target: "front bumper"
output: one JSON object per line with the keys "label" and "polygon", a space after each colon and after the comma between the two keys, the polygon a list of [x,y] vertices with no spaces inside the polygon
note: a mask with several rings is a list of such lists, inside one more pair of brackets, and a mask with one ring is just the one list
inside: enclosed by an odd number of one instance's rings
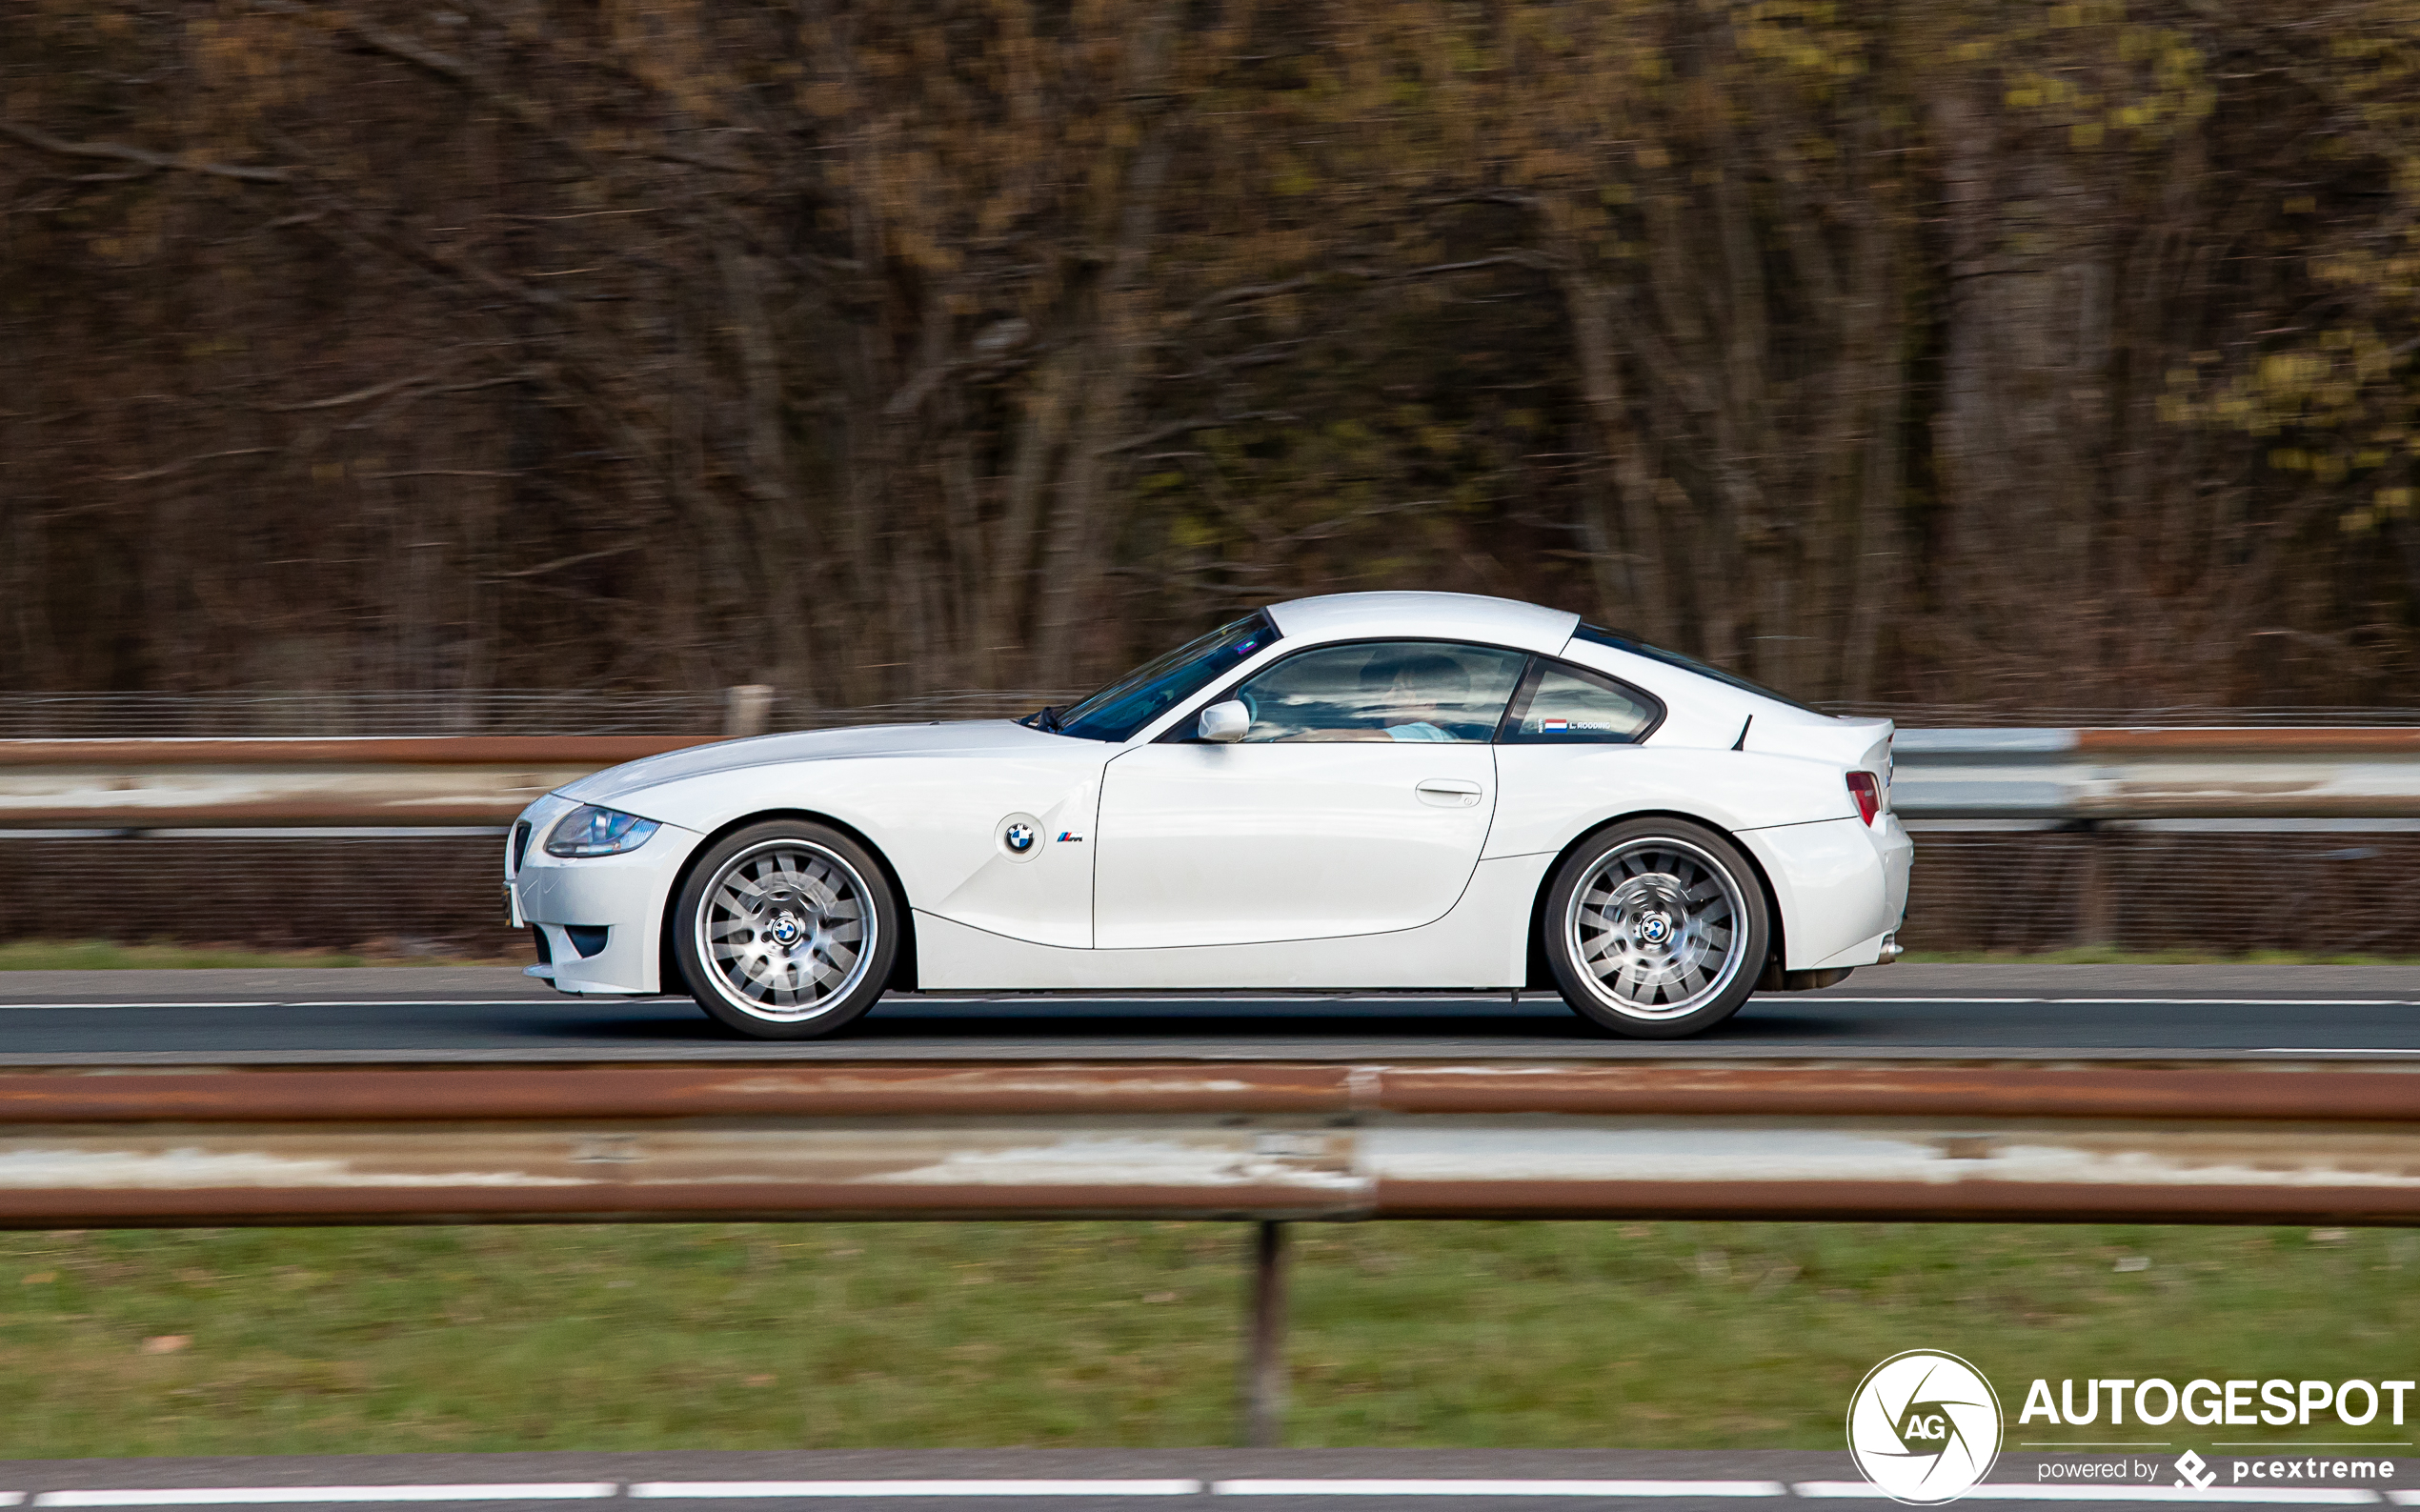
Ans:
{"label": "front bumper", "polygon": [[702,836],[667,823],[637,849],[618,856],[568,858],[549,857],[542,848],[549,828],[577,804],[551,794],[525,811],[520,819],[532,825],[531,838],[516,868],[507,854],[509,904],[514,921],[544,932],[552,958],[551,982],[563,992],[618,995],[653,994],[662,990],[661,931],[672,884]]}

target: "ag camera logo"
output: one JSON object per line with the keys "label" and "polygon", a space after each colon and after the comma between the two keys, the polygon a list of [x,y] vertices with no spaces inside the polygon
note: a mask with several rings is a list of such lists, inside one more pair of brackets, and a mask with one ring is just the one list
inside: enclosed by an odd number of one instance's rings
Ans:
{"label": "ag camera logo", "polygon": [[1995,1392],[1977,1369],[1955,1355],[1918,1350],[1900,1353],[1880,1363],[1860,1382],[1846,1421],[1849,1446],[1860,1471],[1889,1499],[1911,1505],[1935,1505],[1954,1500],[1981,1482],[1993,1463],[2002,1442],[2003,1421]]}

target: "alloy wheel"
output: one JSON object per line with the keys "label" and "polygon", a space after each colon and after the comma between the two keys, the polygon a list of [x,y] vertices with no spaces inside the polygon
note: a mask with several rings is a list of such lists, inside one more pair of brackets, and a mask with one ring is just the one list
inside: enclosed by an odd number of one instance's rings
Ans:
{"label": "alloy wheel", "polygon": [[717,995],[751,1016],[781,1021],[811,1018],[826,1011],[858,984],[873,958],[880,926],[865,881],[846,859],[819,845],[800,839],[775,839],[751,847],[729,858],[705,889],[695,921],[696,957],[710,968]]}
{"label": "alloy wheel", "polygon": [[1676,838],[1649,837],[1623,843],[1600,857],[1570,895],[1564,924],[1569,959],[1580,967],[1584,987],[1605,1007],[1629,1018],[1659,1020],[1686,1017],[1719,998],[1746,963],[1747,933],[1740,884],[1721,862],[1698,846]]}

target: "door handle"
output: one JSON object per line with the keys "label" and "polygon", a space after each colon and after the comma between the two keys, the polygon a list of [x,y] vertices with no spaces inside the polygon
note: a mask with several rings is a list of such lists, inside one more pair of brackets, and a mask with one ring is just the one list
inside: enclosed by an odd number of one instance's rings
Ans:
{"label": "door handle", "polygon": [[1482,789],[1479,783],[1467,779],[1436,778],[1423,780],[1416,784],[1416,792],[1422,801],[1438,807],[1465,808],[1477,805],[1482,796]]}

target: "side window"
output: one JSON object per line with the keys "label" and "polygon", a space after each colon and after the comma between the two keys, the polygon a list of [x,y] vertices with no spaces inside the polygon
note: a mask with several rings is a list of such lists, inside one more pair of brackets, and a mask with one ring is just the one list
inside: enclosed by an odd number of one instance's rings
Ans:
{"label": "side window", "polygon": [[1508,743],[1633,743],[1657,723],[1663,713],[1651,697],[1598,675],[1564,664],[1541,661],[1540,670],[1513,706],[1501,739]]}
{"label": "side window", "polygon": [[1528,658],[1523,653],[1470,645],[1410,641],[1340,645],[1301,653],[1249,680],[1236,694],[1253,716],[1244,742],[1313,741],[1483,742],[1491,739]]}

